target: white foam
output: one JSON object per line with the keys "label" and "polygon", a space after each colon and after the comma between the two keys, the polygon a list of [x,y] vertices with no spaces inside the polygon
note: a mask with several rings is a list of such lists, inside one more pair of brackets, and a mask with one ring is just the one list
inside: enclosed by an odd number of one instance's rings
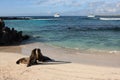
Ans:
{"label": "white foam", "polygon": [[120,18],[98,18],[101,20],[120,20]]}
{"label": "white foam", "polygon": [[113,50],[115,51],[109,51],[109,53],[114,54],[120,54],[120,51]]}

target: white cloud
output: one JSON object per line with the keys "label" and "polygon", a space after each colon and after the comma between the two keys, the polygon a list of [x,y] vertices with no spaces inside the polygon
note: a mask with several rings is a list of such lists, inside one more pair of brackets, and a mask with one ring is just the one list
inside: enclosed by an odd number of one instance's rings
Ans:
{"label": "white cloud", "polygon": [[120,8],[120,2],[118,2],[116,6],[116,7]]}
{"label": "white cloud", "polygon": [[[89,11],[94,13],[92,14],[109,14],[107,13],[111,14],[118,13],[120,14],[120,1],[118,0],[114,1],[116,0],[110,0],[108,3],[108,0],[80,0],[82,1],[78,0],[39,0],[35,1],[37,5],[41,6],[54,7],[52,8],[56,7],[60,8],[58,10],[61,8],[64,10],[62,11],[71,11],[71,15],[75,10],[75,14],[74,12],[75,15],[78,10],[78,14],[79,12],[83,12],[89,13]],[[82,13],[84,14],[86,13]],[[69,7],[69,10],[68,9]]]}
{"label": "white cloud", "polygon": [[117,2],[107,2],[103,1],[99,1],[97,2],[93,2],[89,3],[89,5],[95,14],[112,14],[119,13],[120,15],[120,2],[116,1]]}
{"label": "white cloud", "polygon": [[45,5],[43,6],[51,5],[53,6],[58,5],[69,6],[73,7],[82,5],[81,4],[81,2],[80,1],[70,0],[40,0],[35,3],[38,5]]}
{"label": "white cloud", "polygon": [[93,1],[95,2],[90,2],[88,3],[89,7],[95,7],[100,6],[106,3],[104,2],[106,1]]}
{"label": "white cloud", "polygon": [[36,2],[36,4],[41,5],[51,5],[56,4],[67,0],[40,0]]}

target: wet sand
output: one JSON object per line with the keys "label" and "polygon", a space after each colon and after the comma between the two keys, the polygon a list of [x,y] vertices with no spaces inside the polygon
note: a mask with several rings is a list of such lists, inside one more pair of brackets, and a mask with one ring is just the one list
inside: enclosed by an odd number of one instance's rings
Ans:
{"label": "wet sand", "polygon": [[21,47],[19,46],[0,46],[0,52],[10,52],[17,53],[21,53]]}
{"label": "wet sand", "polygon": [[120,67],[120,61],[119,63],[120,59],[120,55],[118,52],[117,54],[111,53],[100,53],[102,54],[98,53],[84,53],[78,50],[68,49],[63,48],[49,45],[48,44],[40,43],[35,43],[31,44],[25,45],[20,46],[22,47],[21,49],[21,53],[25,55],[30,55],[32,50],[32,49],[36,48],[40,48],[43,54],[52,58],[59,61],[59,60],[68,61],[75,63],[85,64],[89,65],[87,64],[91,65],[102,66],[117,67]]}

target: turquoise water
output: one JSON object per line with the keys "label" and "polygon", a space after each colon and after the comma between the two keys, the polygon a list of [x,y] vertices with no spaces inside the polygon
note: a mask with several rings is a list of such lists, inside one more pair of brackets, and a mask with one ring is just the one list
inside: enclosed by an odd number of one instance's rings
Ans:
{"label": "turquoise water", "polygon": [[85,50],[91,49],[108,50],[115,50],[120,51],[120,21],[104,21],[97,19],[92,19],[85,17],[62,17],[58,18],[48,17],[33,17],[36,19],[30,20],[5,20],[6,26],[13,27],[18,30],[20,31],[22,30],[24,34],[26,34],[31,35],[31,39],[28,41],[26,42],[42,42],[50,44],[61,47],[76,49],[80,49]]}

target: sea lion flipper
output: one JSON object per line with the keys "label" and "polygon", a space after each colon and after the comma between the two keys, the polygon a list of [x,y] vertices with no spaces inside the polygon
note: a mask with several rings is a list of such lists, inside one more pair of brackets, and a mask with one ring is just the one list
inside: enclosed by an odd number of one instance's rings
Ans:
{"label": "sea lion flipper", "polygon": [[28,60],[28,58],[21,58],[15,62],[17,63],[15,64],[21,64],[19,63],[27,64]]}
{"label": "sea lion flipper", "polygon": [[19,64],[20,62],[20,60],[18,60],[17,59],[16,64]]}

